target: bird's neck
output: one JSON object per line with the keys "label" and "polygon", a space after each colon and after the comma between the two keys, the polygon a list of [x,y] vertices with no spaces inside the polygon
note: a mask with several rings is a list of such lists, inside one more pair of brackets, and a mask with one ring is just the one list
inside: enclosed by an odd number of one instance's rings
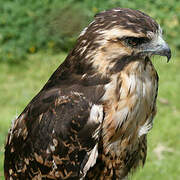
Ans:
{"label": "bird's neck", "polygon": [[[129,141],[135,141],[137,140],[140,127],[145,123],[147,119],[146,116],[149,115],[154,107],[154,102],[156,98],[155,96],[157,88],[157,74],[150,60],[146,62],[142,60],[136,60],[138,61],[133,61],[128,64],[118,73],[112,75],[111,80],[105,87],[105,93],[101,100],[104,102],[105,114],[106,112],[105,119],[103,125],[103,138],[104,144],[108,145],[117,141],[121,139],[127,139],[129,143]],[[137,128],[136,130],[133,128]]]}

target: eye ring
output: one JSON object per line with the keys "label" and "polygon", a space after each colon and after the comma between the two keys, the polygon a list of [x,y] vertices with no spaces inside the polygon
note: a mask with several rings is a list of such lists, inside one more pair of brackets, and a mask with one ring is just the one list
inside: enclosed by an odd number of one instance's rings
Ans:
{"label": "eye ring", "polygon": [[139,38],[135,37],[126,37],[124,40],[125,43],[129,46],[134,47],[138,46],[142,44],[144,44],[150,41],[149,40],[147,37],[137,37]]}

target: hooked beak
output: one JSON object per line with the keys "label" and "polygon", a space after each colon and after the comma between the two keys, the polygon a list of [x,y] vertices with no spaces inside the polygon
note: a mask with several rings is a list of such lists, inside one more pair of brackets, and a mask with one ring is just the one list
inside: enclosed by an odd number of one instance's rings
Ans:
{"label": "hooked beak", "polygon": [[171,50],[168,45],[163,39],[161,35],[159,35],[156,40],[153,41],[148,44],[148,46],[144,52],[146,52],[150,55],[156,55],[165,56],[167,57],[167,61],[168,63],[171,58]]}

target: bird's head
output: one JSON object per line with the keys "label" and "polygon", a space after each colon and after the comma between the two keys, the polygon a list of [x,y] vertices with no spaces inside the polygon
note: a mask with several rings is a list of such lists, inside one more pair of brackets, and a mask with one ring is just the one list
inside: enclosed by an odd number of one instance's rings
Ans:
{"label": "bird's head", "polygon": [[154,55],[166,56],[169,62],[171,55],[171,51],[167,44],[163,39],[162,34],[162,30],[156,21],[147,15],[139,11],[126,8],[117,8],[102,12],[96,15],[94,20],[88,27],[83,30],[78,39],[76,48],[74,50],[75,54],[80,56],[81,60],[91,64],[100,71],[106,73],[112,70],[115,65],[116,64],[121,61],[122,65],[127,60],[134,60],[150,58],[153,54]]}

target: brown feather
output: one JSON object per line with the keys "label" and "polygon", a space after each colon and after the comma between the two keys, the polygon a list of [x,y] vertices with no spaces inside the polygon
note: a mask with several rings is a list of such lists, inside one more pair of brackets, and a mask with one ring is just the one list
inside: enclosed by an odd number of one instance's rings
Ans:
{"label": "brown feather", "polygon": [[[149,57],[152,55],[152,51],[146,52],[148,48],[154,48],[155,44],[161,43],[166,43],[162,39],[162,33],[158,24],[149,16],[139,11],[125,8],[116,8],[95,15],[95,20],[81,33],[74,48],[69,54],[65,60],[52,75],[42,89],[31,101],[20,115],[14,122],[9,132],[5,149],[4,171],[6,179],[65,179],[74,180],[78,179],[101,180],[123,179],[140,165],[144,165],[146,157],[147,145],[146,135],[152,127],[153,119],[156,113],[156,102],[158,87],[158,75]],[[165,44],[166,50],[155,54],[170,56],[170,51]]]}

